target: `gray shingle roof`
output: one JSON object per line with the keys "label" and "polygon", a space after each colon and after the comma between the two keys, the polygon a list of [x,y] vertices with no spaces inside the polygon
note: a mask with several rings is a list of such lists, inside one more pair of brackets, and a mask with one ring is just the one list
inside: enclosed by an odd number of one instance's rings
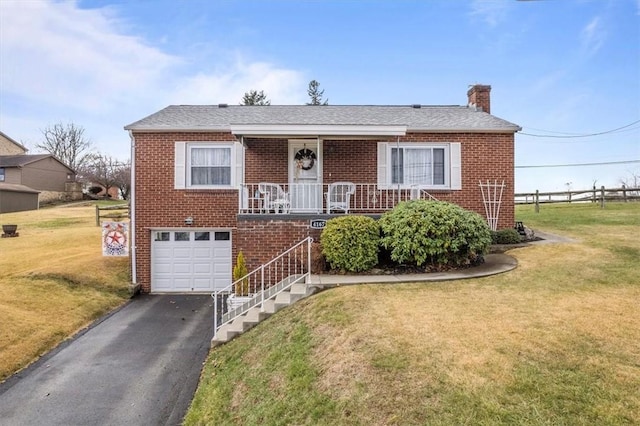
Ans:
{"label": "gray shingle roof", "polygon": [[488,131],[493,132],[515,132],[521,130],[519,126],[475,108],[466,106],[370,106],[357,106],[335,105],[319,106],[301,105],[289,106],[281,105],[259,106],[230,105],[223,107],[216,105],[172,105],[142,119],[126,126],[125,130],[142,131],[206,131],[213,130],[228,131],[232,125],[277,125],[290,126],[295,125],[406,126],[408,131],[437,132],[449,132],[453,131],[472,132]]}
{"label": "gray shingle roof", "polygon": [[52,157],[52,154],[43,154],[29,155],[25,154],[23,155],[14,155],[0,156],[0,167],[18,167],[23,166],[30,163],[41,160],[48,157]]}
{"label": "gray shingle roof", "polygon": [[27,193],[40,193],[40,191],[38,191],[27,186],[18,184],[14,184],[0,183],[0,191],[18,192]]}

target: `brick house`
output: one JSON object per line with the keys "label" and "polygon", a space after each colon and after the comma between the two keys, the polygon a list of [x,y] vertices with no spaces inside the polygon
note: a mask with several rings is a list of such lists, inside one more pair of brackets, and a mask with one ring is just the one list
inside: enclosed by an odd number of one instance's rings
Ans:
{"label": "brick house", "polygon": [[504,186],[498,228],[511,228],[514,224],[514,135],[521,127],[490,114],[490,86],[476,85],[467,90],[468,102],[463,106],[309,106],[173,105],[127,126],[132,142],[132,258],[134,282],[145,292],[209,292],[230,285],[233,259],[242,250],[250,271],[308,235],[318,240],[321,230],[314,225],[339,214],[364,214],[377,217],[403,200],[432,197],[486,215],[479,181],[504,181]]}

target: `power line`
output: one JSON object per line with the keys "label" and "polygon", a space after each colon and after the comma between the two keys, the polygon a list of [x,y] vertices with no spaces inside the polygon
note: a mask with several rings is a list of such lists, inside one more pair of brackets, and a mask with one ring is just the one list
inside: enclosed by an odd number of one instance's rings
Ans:
{"label": "power line", "polygon": [[611,162],[586,163],[570,164],[541,165],[527,165],[515,166],[515,168],[545,168],[568,167],[594,166],[607,165],[625,164],[640,163],[640,159],[636,160],[632,160]]}
{"label": "power line", "polygon": [[[566,134],[558,135],[536,134],[530,133],[520,132],[517,134],[524,135],[534,137],[559,138],[580,138],[597,136],[614,133],[630,127],[636,124],[640,123],[640,119],[633,122],[623,126],[613,129],[605,131],[587,134]],[[565,132],[546,131],[548,130],[533,129],[548,132],[559,133],[563,133]]]}

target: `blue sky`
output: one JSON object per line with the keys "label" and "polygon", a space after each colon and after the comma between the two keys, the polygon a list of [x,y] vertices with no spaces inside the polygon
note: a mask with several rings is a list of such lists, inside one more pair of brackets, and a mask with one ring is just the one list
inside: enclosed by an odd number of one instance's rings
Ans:
{"label": "blue sky", "polygon": [[[583,189],[592,185],[619,186],[620,180],[640,175],[640,0],[600,0],[370,1],[326,0],[322,1],[100,0],[57,1],[35,0],[0,0],[0,130],[33,150],[42,139],[42,129],[59,122],[80,124],[98,151],[125,160],[129,155],[129,137],[122,127],[170,104],[237,104],[248,89],[264,90],[273,104],[305,104],[309,80],[318,80],[330,104],[407,104],[464,105],[469,84],[491,84],[492,113],[524,128],[516,137],[516,191]],[[556,167],[522,167],[625,162],[627,163]]]}

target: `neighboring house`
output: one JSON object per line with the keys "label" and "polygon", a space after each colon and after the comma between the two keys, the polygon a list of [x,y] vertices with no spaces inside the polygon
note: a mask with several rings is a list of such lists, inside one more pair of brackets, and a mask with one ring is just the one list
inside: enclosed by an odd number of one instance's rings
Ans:
{"label": "neighboring house", "polygon": [[48,154],[24,155],[4,155],[0,156],[0,183],[16,185],[21,185],[40,192],[40,203],[55,201],[68,198],[69,192],[68,184],[73,183],[75,179],[75,172],[52,155]]}
{"label": "neighboring house", "polygon": [[[223,104],[208,106],[171,106],[125,127],[132,139],[132,245],[133,279],[144,292],[209,292],[230,285],[233,260],[239,251],[243,252],[250,271],[309,235],[318,240],[321,231],[311,224],[316,219],[326,219],[342,214],[364,214],[377,217],[403,200],[434,197],[486,215],[479,181],[504,182],[498,228],[513,228],[514,221],[514,135],[521,127],[490,114],[490,86],[477,85],[468,90],[468,104],[464,106],[308,106],[232,106]],[[340,197],[348,190],[350,194],[346,200]],[[345,185],[331,186],[338,182],[350,182]]]}
{"label": "neighboring house", "polygon": [[15,155],[26,154],[28,150],[22,145],[11,138],[7,135],[0,131],[0,156],[7,155]]}

